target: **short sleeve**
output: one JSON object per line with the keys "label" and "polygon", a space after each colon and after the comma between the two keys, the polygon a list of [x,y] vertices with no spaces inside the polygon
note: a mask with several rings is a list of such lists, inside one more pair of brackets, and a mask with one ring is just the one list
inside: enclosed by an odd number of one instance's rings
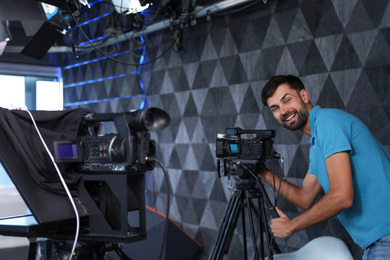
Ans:
{"label": "short sleeve", "polygon": [[320,111],[317,116],[316,122],[316,143],[320,148],[324,158],[325,159],[334,154],[339,152],[352,150],[351,141],[351,124],[343,117],[336,112],[329,110],[324,111]]}

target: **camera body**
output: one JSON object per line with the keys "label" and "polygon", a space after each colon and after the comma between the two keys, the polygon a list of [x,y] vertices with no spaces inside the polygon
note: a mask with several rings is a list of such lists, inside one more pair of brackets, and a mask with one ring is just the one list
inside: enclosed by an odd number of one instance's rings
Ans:
{"label": "camera body", "polygon": [[[254,171],[258,168],[263,166],[265,160],[273,158],[273,143],[272,138],[276,137],[276,132],[273,130],[243,130],[237,127],[235,128],[228,128],[225,130],[225,134],[218,134],[216,141],[216,157],[221,158],[217,162],[219,176],[236,175],[243,178],[245,174],[242,170],[242,167],[236,166],[240,164]],[[242,138],[243,134],[252,136],[250,137]]]}
{"label": "camera body", "polygon": [[[154,165],[152,161],[148,161],[147,158],[155,158],[155,142],[150,139],[149,133],[136,133],[136,136],[132,136],[133,143],[127,145],[126,139],[116,134],[108,134],[100,136],[86,136],[78,138],[76,141],[60,141],[54,142],[55,159],[57,163],[77,163],[77,169],[81,172],[87,173],[88,172],[94,173],[103,172],[111,172],[115,173],[122,172],[126,173],[147,171],[153,169]],[[130,154],[131,158],[127,161],[127,154]]]}
{"label": "camera body", "polygon": [[[218,134],[216,142],[216,157],[221,158],[234,158],[246,160],[264,160],[272,156],[272,142],[271,138],[275,137],[276,134],[274,130],[243,130],[240,128],[227,128],[224,134]],[[240,137],[244,134],[250,134],[255,135],[251,138],[244,139]]]}

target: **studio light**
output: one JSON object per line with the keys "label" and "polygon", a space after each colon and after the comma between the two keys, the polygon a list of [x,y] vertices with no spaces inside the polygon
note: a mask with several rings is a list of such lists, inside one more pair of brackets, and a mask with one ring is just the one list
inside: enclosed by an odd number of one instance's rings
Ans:
{"label": "studio light", "polygon": [[11,40],[12,38],[9,28],[9,22],[8,20],[6,21],[1,21],[0,28],[0,42],[5,41],[7,42]]}
{"label": "studio light", "polygon": [[112,0],[112,2],[116,10],[116,12],[120,13],[129,14],[133,14],[141,12],[146,9],[149,8],[150,4],[148,2],[146,5],[142,6],[139,0]]}
{"label": "studio light", "polygon": [[75,21],[83,11],[85,6],[89,8],[88,0],[43,0],[41,1],[35,0],[41,4],[46,20],[32,38],[23,49],[21,53],[25,55],[36,59],[41,60],[55,42],[61,37],[67,34],[70,28],[72,28],[76,23]]}
{"label": "studio light", "polygon": [[12,38],[9,28],[9,22],[8,20],[6,21],[1,21],[0,26],[0,55],[2,55],[7,44],[7,42],[11,40]]}

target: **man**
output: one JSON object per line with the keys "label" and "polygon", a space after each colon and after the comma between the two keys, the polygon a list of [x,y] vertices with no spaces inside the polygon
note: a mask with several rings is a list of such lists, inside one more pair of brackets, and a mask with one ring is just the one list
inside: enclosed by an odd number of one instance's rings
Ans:
{"label": "man", "polygon": [[[280,195],[305,212],[290,220],[280,209],[276,209],[281,217],[272,220],[271,228],[276,238],[284,238],[336,215],[357,244],[365,250],[363,259],[371,259],[382,256],[382,259],[390,259],[390,155],[360,120],[350,114],[337,109],[323,109],[318,106],[313,106],[309,100],[309,94],[298,77],[290,76],[276,76],[270,79],[262,91],[262,101],[265,106],[269,107],[277,121],[283,126],[293,131],[299,130],[311,137],[310,158],[309,168],[301,187],[296,186],[273,175],[269,169],[264,169],[260,175],[270,187],[280,187]],[[317,202],[312,205],[322,187],[326,194]]]}

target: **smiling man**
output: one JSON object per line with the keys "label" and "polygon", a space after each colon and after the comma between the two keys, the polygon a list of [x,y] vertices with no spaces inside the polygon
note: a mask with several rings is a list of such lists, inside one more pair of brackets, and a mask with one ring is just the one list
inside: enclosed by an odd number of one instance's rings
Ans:
{"label": "smiling man", "polygon": [[[296,186],[275,176],[270,170],[264,169],[259,175],[272,187],[280,187],[280,195],[305,212],[292,219],[277,208],[280,218],[272,219],[271,228],[276,238],[284,238],[336,215],[356,243],[365,250],[363,259],[390,259],[390,155],[359,119],[352,115],[337,109],[325,109],[311,104],[308,92],[299,78],[290,75],[286,76],[281,75],[271,78],[262,90],[262,101],[265,106],[269,107],[277,121],[283,126],[292,131],[300,130],[311,137],[310,158],[309,168],[301,187]],[[318,202],[312,204],[322,188],[326,193]]]}

